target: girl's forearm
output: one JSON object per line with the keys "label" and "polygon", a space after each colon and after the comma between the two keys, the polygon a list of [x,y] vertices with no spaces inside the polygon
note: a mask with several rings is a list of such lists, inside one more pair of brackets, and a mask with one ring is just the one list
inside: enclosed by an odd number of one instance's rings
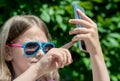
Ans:
{"label": "girl's forearm", "polygon": [[[15,79],[12,81],[34,81],[39,78],[39,77],[43,75],[42,69],[40,75],[37,71],[37,69],[34,65],[32,66],[27,70]],[[39,74],[39,75],[38,76],[38,74]]]}
{"label": "girl's forearm", "polygon": [[107,68],[104,61],[102,52],[100,51],[96,54],[90,54],[90,56],[92,64],[92,69],[93,77],[93,81],[110,81],[109,75],[107,69]]}

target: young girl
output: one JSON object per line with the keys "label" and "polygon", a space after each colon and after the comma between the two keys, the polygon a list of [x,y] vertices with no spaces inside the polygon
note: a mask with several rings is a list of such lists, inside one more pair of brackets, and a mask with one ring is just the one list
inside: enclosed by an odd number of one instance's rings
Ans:
{"label": "young girl", "polygon": [[86,27],[84,28],[75,28],[74,30],[70,31],[70,34],[77,34],[75,35],[70,43],[64,46],[56,49],[54,43],[50,42],[50,36],[47,29],[45,25],[38,17],[31,15],[15,16],[9,19],[4,25],[1,31],[0,36],[0,81],[59,81],[59,76],[58,69],[63,67],[72,63],[72,60],[71,55],[68,49],[74,42],[80,40],[84,40],[87,48],[88,53],[89,52],[92,64],[93,77],[93,81],[110,81],[103,57],[102,52],[100,45],[98,36],[97,27],[95,23],[79,10],[76,11],[81,15],[84,20],[75,19],[71,19],[70,18],[69,23],[74,24],[81,24]]}
{"label": "young girl", "polygon": [[[50,36],[47,29],[45,25],[38,17],[30,15],[27,15],[23,16],[15,16],[11,18],[5,23],[1,32],[1,40],[0,49],[1,47],[0,56],[0,80],[3,81],[9,81],[13,80],[18,81],[36,81],[34,80],[45,81],[52,80],[59,81],[59,75],[57,71],[58,68],[61,68],[71,63],[72,61],[70,52],[67,49],[63,48],[54,48],[55,45],[53,43],[49,42],[50,38]],[[51,49],[52,48],[54,49]]]}

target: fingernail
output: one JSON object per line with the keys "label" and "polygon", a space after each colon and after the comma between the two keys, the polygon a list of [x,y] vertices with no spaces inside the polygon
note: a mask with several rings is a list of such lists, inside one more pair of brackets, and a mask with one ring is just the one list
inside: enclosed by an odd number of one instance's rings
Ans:
{"label": "fingernail", "polygon": [[70,19],[69,22],[70,23],[74,22],[74,19]]}
{"label": "fingernail", "polygon": [[70,64],[74,61],[71,60],[73,59],[69,60],[69,64]]}
{"label": "fingernail", "polygon": [[70,18],[69,23],[73,21],[71,20]]}

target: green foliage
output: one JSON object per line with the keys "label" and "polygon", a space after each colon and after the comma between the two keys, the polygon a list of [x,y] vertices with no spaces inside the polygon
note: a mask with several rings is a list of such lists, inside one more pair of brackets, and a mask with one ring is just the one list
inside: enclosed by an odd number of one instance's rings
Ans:
{"label": "green foliage", "polygon": [[[1,10],[0,17],[0,26],[2,26],[5,21],[9,18],[14,15],[27,14],[32,14],[37,16],[41,18],[47,25],[52,37],[53,37],[52,41],[53,41],[57,44],[57,48],[58,47],[70,41],[72,37],[73,36],[69,36],[69,31],[73,29],[76,26],[68,24],[68,20],[71,18],[75,18],[73,16],[72,0],[0,0],[0,12]],[[82,1],[77,1],[79,5],[80,5],[84,8],[86,12],[85,12],[98,26],[100,40],[103,51],[106,64],[108,68],[111,80],[112,81],[120,81],[120,64],[119,66],[120,60],[120,50],[119,52],[120,46],[120,33],[119,35],[120,27],[120,15],[119,8],[120,0],[80,0]],[[74,62],[70,65],[64,68],[65,69],[60,69],[61,79],[61,81],[92,81],[91,63],[90,60],[89,55],[82,52],[78,49],[78,47],[77,42],[70,50],[72,54]]]}

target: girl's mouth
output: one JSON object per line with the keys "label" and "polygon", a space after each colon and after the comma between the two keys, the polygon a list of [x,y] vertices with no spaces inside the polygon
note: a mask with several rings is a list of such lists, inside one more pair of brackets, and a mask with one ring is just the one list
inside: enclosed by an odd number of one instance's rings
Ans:
{"label": "girl's mouth", "polygon": [[31,61],[31,63],[37,63],[39,61]]}

